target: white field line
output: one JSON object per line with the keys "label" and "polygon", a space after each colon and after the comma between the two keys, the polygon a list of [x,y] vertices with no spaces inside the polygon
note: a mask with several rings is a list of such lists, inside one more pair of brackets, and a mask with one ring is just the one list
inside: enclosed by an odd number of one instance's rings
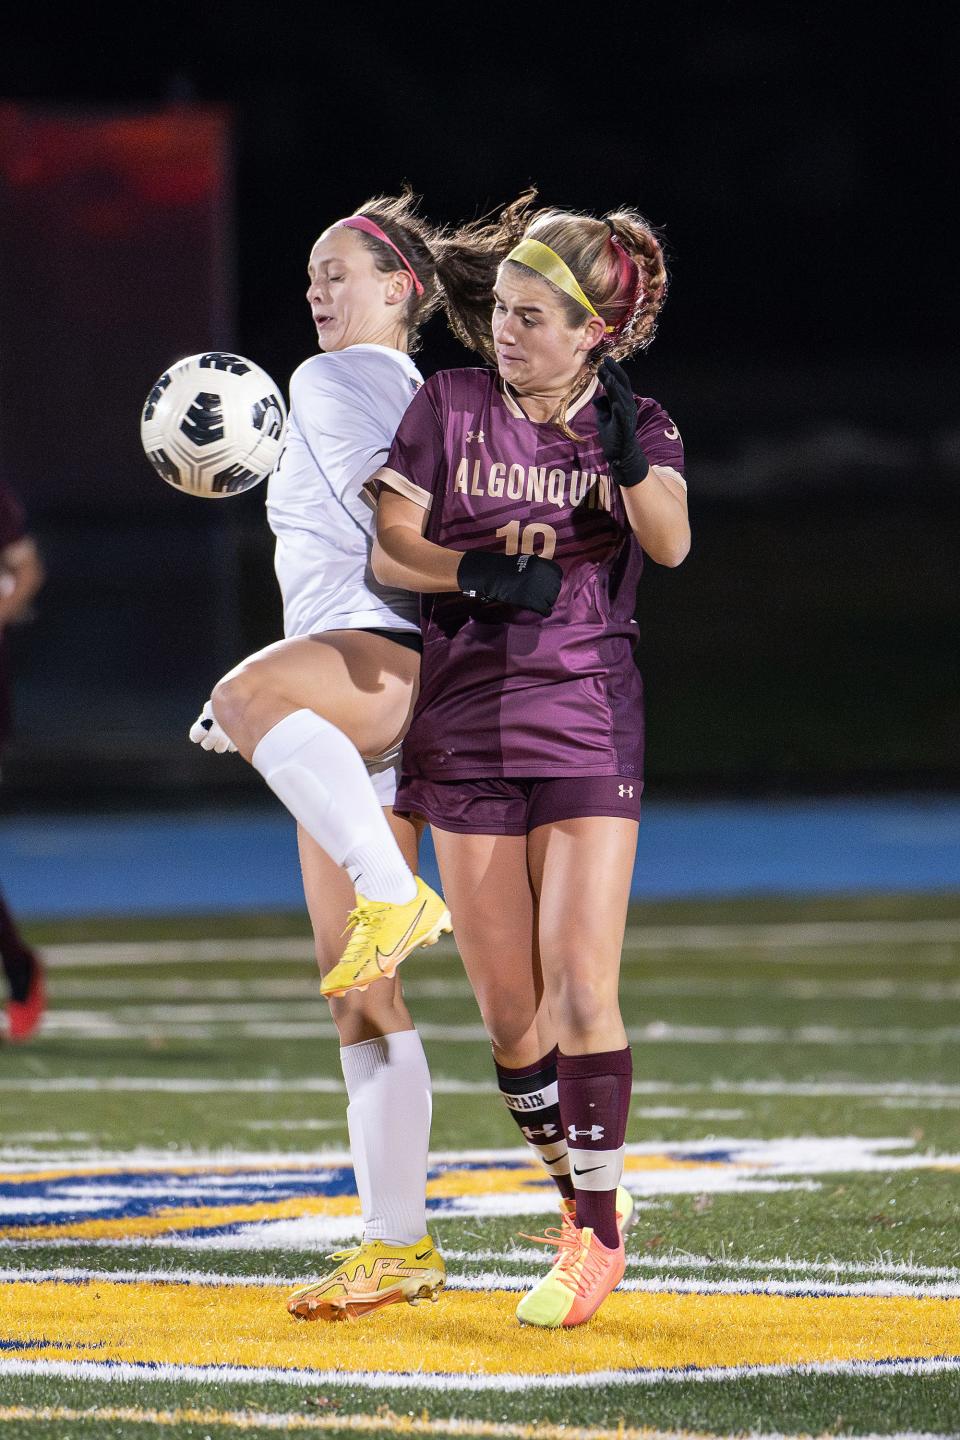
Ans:
{"label": "white field line", "polygon": [[[913,1140],[897,1137],[815,1136],[803,1135],[766,1139],[717,1135],[705,1140],[629,1142],[625,1147],[627,1185],[642,1195],[723,1192],[729,1188],[782,1189],[784,1180],[792,1180],[790,1188],[817,1189],[813,1176],[852,1173],[887,1173],[917,1170],[960,1171],[960,1154],[915,1149]],[[283,1175],[308,1175],[352,1166],[350,1152],[342,1147],[294,1151],[249,1151],[227,1148],[171,1151],[144,1146],[124,1151],[94,1150],[43,1152],[9,1147],[3,1155],[2,1172],[14,1176],[40,1168],[55,1171],[62,1180],[73,1174],[84,1178],[82,1197],[115,1198],[113,1191],[127,1195],[127,1184],[104,1175],[105,1171],[144,1172],[185,1177],[172,1182],[195,1195],[199,1181],[222,1197],[230,1187],[239,1189],[266,1171],[276,1184]],[[533,1164],[524,1148],[432,1151],[433,1166]],[[40,1197],[6,1197],[0,1200],[0,1212],[19,1213],[20,1208],[51,1203]],[[672,1169],[632,1167],[632,1160],[668,1155],[678,1164]]]}
{"label": "white field line", "polygon": [[[710,950],[739,949],[828,948],[877,945],[960,944],[960,917],[944,919],[871,921],[837,921],[789,923],[650,926],[627,926],[624,944],[631,949]],[[69,968],[189,963],[194,961],[263,962],[314,960],[314,943],[304,936],[254,939],[120,942],[87,942],[44,946],[44,955],[53,968]],[[454,950],[452,943],[443,942],[430,953],[437,958]],[[792,964],[792,957],[771,957],[776,961],[781,958]]]}
{"label": "white field line", "polygon": [[[960,982],[921,981],[917,982],[881,978],[836,982],[813,978],[754,978],[689,975],[621,980],[620,995],[635,998],[754,998],[758,996],[811,1001],[839,1000],[910,1001],[936,1003],[960,1000]],[[170,1006],[188,1002],[270,1002],[290,1005],[316,1002],[320,998],[317,984],[312,976],[308,979],[242,979],[198,980],[176,977],[162,982],[151,976],[138,980],[56,978],[56,1000],[99,1000]],[[466,979],[424,978],[417,974],[410,983],[417,1005],[439,1000],[473,1000],[473,992]]]}
{"label": "white field line", "polygon": [[[770,1294],[821,1298],[845,1296],[960,1299],[960,1284],[941,1280],[922,1286],[895,1280],[836,1282],[795,1279],[712,1280],[667,1274],[654,1278],[626,1278],[617,1287],[622,1292],[728,1294]],[[288,1276],[222,1273],[193,1270],[162,1269],[106,1271],[81,1267],[59,1267],[54,1269],[0,1268],[0,1284],[22,1283],[105,1284],[168,1284],[248,1288],[281,1288],[307,1284],[314,1274]],[[446,1288],[470,1293],[521,1292],[533,1287],[545,1268],[540,1256],[536,1270],[520,1272],[491,1271],[468,1274],[447,1274]]]}
{"label": "white field line", "polygon": [[[0,1407],[0,1423],[17,1421],[53,1423],[71,1423],[88,1420],[162,1426],[190,1425],[242,1430],[379,1433],[388,1427],[392,1433],[417,1436],[455,1436],[475,1440],[731,1440],[711,1432],[628,1428],[621,1422],[615,1430],[598,1427],[585,1427],[537,1422],[535,1427],[525,1423],[387,1414],[304,1415],[296,1412],[236,1411],[190,1408],[163,1411],[132,1406],[79,1409],[74,1407],[13,1405]],[[945,1440],[942,1434],[902,1431],[883,1435],[846,1435],[844,1440]],[[753,1430],[744,1440],[812,1440],[811,1436]]]}
{"label": "white field line", "polygon": [[553,1374],[496,1374],[322,1370],[270,1367],[210,1366],[152,1363],[0,1359],[0,1376],[36,1376],[107,1382],[181,1382],[283,1384],[300,1388],[337,1387],[424,1392],[513,1392],[531,1390],[590,1390],[615,1386],[653,1386],[665,1383],[705,1383],[770,1377],[827,1375],[878,1378],[888,1376],[927,1376],[960,1371],[960,1355],[942,1357],[868,1361],[849,1360],[760,1365],[609,1370]]}
{"label": "white field line", "polygon": [[[33,1093],[152,1093],[214,1095],[219,1094],[345,1094],[343,1080],[332,1076],[223,1078],[154,1076],[134,1077],[112,1076],[0,1077],[0,1092]],[[632,1083],[633,1095],[698,1095],[773,1098],[825,1098],[951,1102],[960,1100],[960,1084],[901,1081],[880,1082],[840,1081],[835,1082],[763,1080],[735,1082],[716,1079],[699,1083],[690,1082],[642,1081]],[[435,1095],[498,1095],[496,1083],[433,1075],[432,1090]]]}
{"label": "white field line", "polygon": [[[282,1040],[335,1039],[338,1033],[332,1021],[265,1020],[263,1005],[228,1007],[123,1007],[114,1011],[51,1010],[45,1019],[44,1036],[101,1041],[152,1037],[168,1027],[180,1040],[215,1040],[218,1033],[231,1032],[239,1037]],[[764,1025],[720,1026],[677,1024],[658,1019],[627,1030],[630,1043],[655,1044],[826,1046],[892,1045],[945,1047],[960,1042],[960,1025],[937,1026],[930,1029],[899,1026],[849,1027],[821,1024],[792,1027]],[[482,1024],[437,1024],[420,1021],[417,1028],[423,1040],[455,1044],[489,1044],[489,1037]],[[302,1013],[299,1006],[291,1014]]]}
{"label": "white field line", "polygon": [[[386,1428],[393,1433],[415,1436],[455,1436],[475,1440],[531,1440],[535,1433],[536,1440],[725,1440],[720,1436],[698,1431],[668,1431],[620,1426],[610,1429],[538,1422],[535,1429],[526,1424],[456,1418],[434,1418],[387,1414],[309,1415],[290,1412],[226,1411],[203,1408],[181,1408],[164,1411],[133,1406],[78,1409],[74,1407],[13,1405],[0,1407],[0,1425],[8,1422],[73,1423],[94,1419],[102,1424],[115,1422],[162,1427],[186,1425],[243,1431],[268,1430],[319,1433],[383,1433]],[[938,1440],[937,1436],[903,1432],[895,1436],[849,1436],[845,1440]],[[810,1440],[810,1437],[788,1436],[766,1432],[752,1432],[748,1440]]]}
{"label": "white field line", "polygon": [[[705,1270],[753,1271],[763,1274],[778,1272],[804,1276],[877,1275],[903,1280],[907,1279],[960,1282],[960,1268],[916,1265],[906,1261],[808,1261],[787,1259],[720,1258],[673,1251],[666,1254],[626,1255],[627,1269],[679,1270]],[[518,1262],[542,1262],[542,1256],[530,1248],[519,1247],[510,1251],[443,1249],[444,1260],[461,1263]]]}
{"label": "white field line", "polygon": [[[741,1258],[731,1260],[671,1252],[664,1255],[626,1254],[627,1270],[698,1271],[728,1271],[735,1275],[746,1272],[764,1276],[787,1274],[802,1279],[847,1275],[859,1277],[879,1276],[901,1281],[943,1281],[960,1283],[960,1268],[943,1266],[925,1266],[906,1261],[807,1261],[777,1258],[765,1259]],[[118,1237],[90,1239],[0,1240],[0,1249],[48,1251],[55,1250],[176,1248],[196,1251],[200,1248],[187,1237],[177,1246],[153,1246],[150,1237]],[[450,1264],[536,1264],[542,1268],[543,1255],[526,1246],[511,1250],[466,1250],[445,1248],[442,1256]],[[302,1283],[302,1279],[286,1282],[279,1276],[265,1276],[263,1283]],[[174,1279],[178,1273],[168,1269],[159,1273]],[[59,1268],[49,1273],[56,1279],[65,1273]],[[113,1272],[97,1271],[107,1280]],[[641,1200],[637,1208],[645,1208]],[[9,1273],[22,1274],[21,1269]]]}

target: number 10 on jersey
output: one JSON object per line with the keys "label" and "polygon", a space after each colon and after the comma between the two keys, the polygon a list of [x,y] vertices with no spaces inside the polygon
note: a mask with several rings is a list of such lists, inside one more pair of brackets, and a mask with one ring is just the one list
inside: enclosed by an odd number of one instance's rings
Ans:
{"label": "number 10 on jersey", "polygon": [[[531,522],[524,526],[522,530],[519,521],[512,521],[496,530],[496,537],[505,539],[505,550],[507,555],[526,554],[537,554],[546,559],[552,559],[556,548],[557,534],[553,527],[545,523]],[[536,548],[539,540],[541,548]]]}

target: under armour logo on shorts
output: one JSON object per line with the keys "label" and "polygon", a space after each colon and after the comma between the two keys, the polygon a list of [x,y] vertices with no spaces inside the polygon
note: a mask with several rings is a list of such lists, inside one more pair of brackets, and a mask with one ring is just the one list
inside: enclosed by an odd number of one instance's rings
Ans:
{"label": "under armour logo on shorts", "polygon": [[620,784],[618,788],[620,798],[633,798],[634,790],[633,785]]}

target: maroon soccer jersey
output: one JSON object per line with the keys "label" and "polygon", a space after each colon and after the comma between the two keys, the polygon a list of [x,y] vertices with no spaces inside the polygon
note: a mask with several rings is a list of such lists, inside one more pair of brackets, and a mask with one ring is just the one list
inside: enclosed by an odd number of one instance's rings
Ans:
{"label": "maroon soccer jersey", "polygon": [[[406,410],[385,465],[374,479],[429,509],[426,538],[449,548],[537,554],[559,562],[565,575],[551,617],[450,593],[422,595],[421,616],[424,644],[419,699],[403,748],[403,773],[436,780],[489,776],[528,777],[611,775],[640,778],[643,761],[642,683],[631,656],[637,633],[633,613],[643,558],[600,444],[591,400],[598,386],[595,380],[566,415],[576,440],[565,436],[556,425],[529,421],[506,386],[488,369],[442,371],[427,381]],[[683,449],[676,427],[655,400],[638,398],[637,440],[651,463],[683,473]]]}

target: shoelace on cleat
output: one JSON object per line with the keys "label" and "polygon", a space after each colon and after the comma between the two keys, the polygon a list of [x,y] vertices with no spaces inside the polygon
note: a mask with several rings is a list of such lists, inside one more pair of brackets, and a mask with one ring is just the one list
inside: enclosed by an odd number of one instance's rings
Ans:
{"label": "shoelace on cleat", "polygon": [[364,943],[366,931],[379,920],[384,912],[390,908],[386,902],[375,902],[371,901],[359,906],[350,912],[342,934],[353,931],[342,958],[344,961],[352,949]]}
{"label": "shoelace on cleat", "polygon": [[327,1258],[331,1260],[344,1261],[350,1260],[358,1257],[362,1246],[357,1246],[341,1251],[328,1253]]}
{"label": "shoelace on cleat", "polygon": [[[603,1269],[603,1261],[591,1248],[585,1250],[580,1231],[572,1222],[567,1222],[559,1229],[551,1227],[546,1229],[543,1236],[530,1235],[520,1232],[522,1238],[541,1244],[558,1248],[558,1256],[554,1267],[557,1271],[557,1277],[567,1287],[583,1297],[594,1283],[600,1279]],[[575,1268],[582,1257],[584,1262],[578,1276]]]}

